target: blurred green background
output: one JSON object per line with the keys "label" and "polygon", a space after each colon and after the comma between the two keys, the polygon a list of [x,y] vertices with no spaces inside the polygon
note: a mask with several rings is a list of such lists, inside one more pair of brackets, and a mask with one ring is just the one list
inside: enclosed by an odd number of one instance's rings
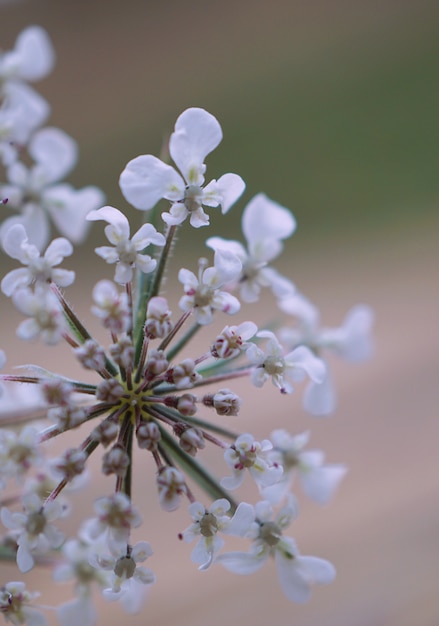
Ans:
{"label": "blurred green background", "polygon": [[[241,623],[307,626],[438,626],[439,505],[437,495],[439,421],[437,417],[438,322],[439,90],[439,3],[426,0],[235,0],[145,0],[14,0],[0,3],[1,46],[8,50],[23,27],[36,22],[47,29],[56,47],[57,63],[53,74],[35,87],[53,104],[50,122],[72,135],[80,145],[80,161],[70,179],[77,187],[92,183],[104,188],[109,203],[139,218],[120,195],[117,180],[127,161],[141,153],[158,154],[179,113],[189,106],[204,106],[220,120],[224,133],[223,143],[207,160],[209,176],[216,177],[227,171],[241,173],[248,186],[242,201],[224,218],[211,211],[212,231],[184,229],[180,240],[201,245],[208,233],[240,238],[239,213],[253,194],[262,191],[294,211],[299,227],[278,265],[323,309],[327,324],[338,324],[348,307],[361,300],[371,303],[377,312],[376,360],[359,368],[335,367],[341,405],[333,420],[313,421],[300,410],[300,393],[292,399],[296,418],[293,427],[289,408],[273,393],[269,413],[277,415],[277,424],[298,432],[312,427],[314,446],[327,449],[329,462],[346,461],[351,471],[333,504],[322,513],[306,503],[293,532],[304,552],[332,559],[340,570],[336,584],[317,590],[309,607],[290,606],[274,583],[272,569],[250,579],[236,579],[218,570],[204,577],[179,557],[183,546],[168,539],[188,524],[184,515],[176,525],[154,512],[155,528],[164,531],[158,542],[149,520],[147,532],[156,554],[150,565],[162,580],[151,593],[147,612],[131,623],[164,626],[178,622],[182,626],[220,626],[233,615]],[[87,277],[70,290],[77,309],[88,316],[90,287],[96,279],[111,273],[91,253],[96,241],[103,244],[102,225],[97,226],[75,262],[87,267]],[[256,433],[265,437],[272,428],[258,395],[253,393],[250,405]],[[12,344],[15,325],[10,304],[2,298],[2,348]],[[35,345],[7,350],[10,362],[35,361]],[[110,605],[104,614],[106,624],[119,623],[122,613]],[[257,313],[272,320],[273,312],[265,303]],[[254,429],[247,416],[243,428]],[[37,348],[43,360],[48,350]]]}
{"label": "blurred green background", "polygon": [[165,133],[171,132],[177,115],[188,106],[203,106],[220,118],[225,138],[221,148],[209,157],[209,172],[238,171],[247,182],[247,200],[260,189],[295,211],[303,237],[321,237],[347,228],[355,237],[362,229],[436,213],[439,196],[439,135],[438,104],[439,4],[422,0],[347,1],[337,0],[212,1],[84,0],[31,0],[6,4],[1,9],[2,46],[8,48],[24,25],[37,22],[49,30],[57,52],[57,68],[45,82],[37,86],[53,104],[51,123],[63,128],[79,141],[82,158],[71,180],[77,184],[96,183],[106,190],[109,204],[123,205],[116,178],[130,157],[147,152],[158,153]]}

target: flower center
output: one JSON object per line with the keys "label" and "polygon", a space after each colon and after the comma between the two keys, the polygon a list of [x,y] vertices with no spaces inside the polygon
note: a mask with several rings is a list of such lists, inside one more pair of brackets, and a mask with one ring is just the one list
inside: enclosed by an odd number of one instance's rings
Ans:
{"label": "flower center", "polygon": [[218,530],[218,525],[217,520],[215,515],[211,513],[205,513],[205,515],[201,518],[200,523],[200,533],[205,537],[211,537],[215,535]]}
{"label": "flower center", "polygon": [[192,212],[198,210],[201,205],[201,199],[202,195],[200,187],[196,185],[191,185],[186,188],[183,202],[188,212]]}
{"label": "flower center", "polygon": [[273,547],[277,545],[281,538],[282,534],[280,528],[273,522],[266,522],[261,524],[259,532],[259,536],[268,546]]}
{"label": "flower center", "polygon": [[131,556],[126,555],[121,557],[117,560],[114,568],[114,572],[119,578],[128,579],[133,577],[136,567],[135,561],[133,560]]}
{"label": "flower center", "polygon": [[28,517],[25,527],[26,531],[31,535],[36,536],[40,534],[44,531],[46,524],[46,519],[43,511],[41,509],[40,511],[31,513]]}

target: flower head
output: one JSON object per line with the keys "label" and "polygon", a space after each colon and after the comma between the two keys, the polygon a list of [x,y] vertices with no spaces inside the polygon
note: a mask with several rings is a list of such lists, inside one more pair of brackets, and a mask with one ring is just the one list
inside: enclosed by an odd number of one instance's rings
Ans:
{"label": "flower head", "polygon": [[139,156],[128,163],[120,178],[120,187],[126,199],[136,208],[142,210],[150,210],[162,197],[172,202],[170,213],[163,213],[162,217],[168,225],[179,225],[189,216],[191,225],[197,227],[208,225],[209,219],[203,209],[203,205],[215,207],[220,205],[223,213],[227,212],[244,191],[245,184],[237,174],[225,174],[217,180],[213,180],[203,188],[206,167],[204,163],[206,156],[216,148],[222,139],[222,130],[215,117],[203,109],[191,108],[183,112],[177,120],[174,132],[171,136],[169,148],[171,156],[180,171],[181,175],[173,168],[151,155]]}

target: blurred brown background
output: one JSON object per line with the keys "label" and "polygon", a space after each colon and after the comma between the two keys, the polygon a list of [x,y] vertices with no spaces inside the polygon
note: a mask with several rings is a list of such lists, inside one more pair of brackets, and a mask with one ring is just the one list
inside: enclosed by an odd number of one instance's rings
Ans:
{"label": "blurred brown background", "polygon": [[[188,559],[191,547],[180,544],[175,535],[188,525],[184,512],[166,516],[157,510],[153,480],[138,480],[136,498],[145,514],[144,533],[156,552],[148,563],[159,577],[142,615],[129,620],[133,624],[219,626],[229,621],[264,626],[439,626],[438,371],[438,255],[439,155],[438,2],[422,0],[211,1],[104,0],[0,2],[1,47],[10,48],[21,29],[34,22],[47,28],[57,51],[57,65],[51,76],[36,86],[54,107],[50,122],[66,130],[79,142],[81,159],[70,180],[78,186],[94,183],[106,190],[108,203],[127,210],[116,181],[127,160],[141,153],[158,153],[178,114],[188,106],[203,106],[217,116],[224,130],[224,143],[207,161],[212,177],[227,171],[239,172],[248,183],[244,199],[225,219],[212,218],[212,233],[239,238],[239,212],[252,195],[262,190],[294,212],[300,225],[278,266],[321,308],[325,324],[337,325],[350,305],[363,301],[376,308],[376,359],[357,368],[334,363],[340,399],[336,416],[320,421],[306,416],[300,406],[300,391],[292,398],[281,398],[272,391],[262,411],[260,394],[254,393],[238,424],[261,438],[280,425],[294,432],[312,428],[312,445],[326,449],[329,462],[346,462],[351,470],[331,505],[322,509],[301,499],[302,513],[291,529],[302,552],[331,559],[338,569],[337,581],[327,588],[317,588],[309,606],[290,605],[277,586],[273,564],[252,577],[238,578],[219,569],[200,574]],[[88,318],[90,288],[99,277],[112,275],[92,254],[94,241],[104,241],[97,225],[92,236],[69,265],[87,274],[70,290],[78,312]],[[11,304],[1,297],[2,344],[11,365],[37,360],[35,345],[16,346]],[[101,624],[117,624],[124,618],[119,606],[105,605]],[[202,244],[207,232],[193,232],[181,236],[183,250],[190,243]],[[88,516],[94,495],[109,490],[108,482],[80,501]],[[53,352],[38,347],[39,362],[51,364]],[[72,360],[61,353],[59,368],[69,374]],[[258,319],[274,317],[267,298]],[[195,260],[180,248],[176,260],[193,264]],[[3,567],[0,583],[16,575],[10,567]],[[49,590],[41,597],[44,605],[54,602]],[[29,584],[42,588],[39,572]],[[57,593],[68,595],[68,588],[56,588]]]}

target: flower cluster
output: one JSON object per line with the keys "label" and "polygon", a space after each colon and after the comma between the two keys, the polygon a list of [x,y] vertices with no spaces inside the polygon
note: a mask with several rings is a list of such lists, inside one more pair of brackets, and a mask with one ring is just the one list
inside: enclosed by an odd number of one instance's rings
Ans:
{"label": "flower cluster", "polygon": [[[275,429],[269,439],[258,440],[250,433],[236,433],[234,418],[246,404],[232,388],[241,377],[248,377],[262,398],[264,384],[269,381],[286,397],[305,379],[304,407],[312,414],[328,414],[336,402],[324,352],[331,351],[352,361],[366,358],[370,352],[371,311],[363,305],[352,309],[340,329],[320,329],[317,309],[300,294],[293,283],[271,266],[297,225],[290,211],[259,193],[244,208],[242,224],[246,245],[214,236],[206,240],[214,259],[198,258],[198,269],[179,268],[177,274],[183,290],[174,314],[163,294],[163,276],[172,269],[171,254],[179,227],[209,227],[209,210],[229,211],[246,189],[241,176],[229,172],[205,184],[206,158],[222,140],[222,129],[215,116],[200,108],[189,108],[178,117],[168,148],[176,168],[149,154],[131,160],[120,175],[120,188],[125,199],[142,212],[143,222],[133,236],[127,217],[116,207],[104,206],[101,194],[94,188],[78,191],[58,182],[71,168],[77,152],[71,139],[57,129],[41,129],[49,109],[26,82],[43,77],[53,66],[53,52],[46,33],[35,26],[21,33],[13,51],[0,56],[1,150],[8,182],[0,188],[5,203],[19,212],[4,220],[0,234],[3,251],[22,265],[2,277],[1,290],[25,317],[16,332],[22,340],[39,340],[48,345],[67,343],[75,360],[89,373],[83,380],[66,378],[62,373],[28,365],[24,373],[1,375],[0,487],[18,483],[22,495],[3,500],[0,517],[6,532],[4,545],[14,554],[21,573],[41,564],[54,563],[54,582],[73,581],[75,598],[56,609],[60,624],[95,625],[97,617],[93,602],[93,587],[131,612],[140,611],[144,589],[155,582],[155,573],[141,564],[154,554],[148,542],[133,543],[132,530],[143,525],[133,488],[136,447],[154,462],[158,505],[167,512],[188,504],[191,524],[179,534],[182,540],[195,543],[191,559],[203,571],[218,563],[238,574],[251,574],[272,557],[276,564],[280,585],[287,598],[298,603],[309,599],[312,585],[332,582],[336,572],[326,559],[301,555],[293,539],[283,534],[298,514],[297,502],[291,491],[296,474],[304,492],[318,503],[327,503],[347,470],[343,464],[325,464],[323,451],[306,449],[310,433],[293,434]],[[93,287],[91,312],[108,332],[108,346],[94,338],[77,317],[63,290],[75,281],[74,271],[60,267],[86,233],[87,223],[104,220],[107,243],[95,249],[97,255],[115,267],[114,280],[105,277]],[[81,522],[76,537],[65,538],[61,523],[73,507],[66,495],[70,490],[83,488],[90,455],[100,455],[102,474],[112,478],[113,489],[95,501],[95,512]],[[20,582],[9,582],[0,589],[0,611],[12,624],[44,624],[44,617],[33,602],[36,596]],[[269,287],[277,307],[295,320],[275,333],[248,320],[229,325],[223,315],[237,316],[243,304],[258,302],[264,288]],[[224,456],[225,474],[217,480],[200,459],[208,446]],[[249,474],[256,485],[257,503],[242,502],[235,494]],[[209,346],[188,356],[192,338],[203,328],[210,330]],[[48,458],[46,442],[55,438],[66,440],[65,451],[57,458]],[[248,551],[226,551],[225,546],[230,534],[249,544]],[[80,445],[71,448],[70,430],[87,431]],[[48,215],[64,236],[49,241]],[[15,426],[37,418],[47,420],[41,429],[30,423],[18,434]],[[29,168],[18,159],[25,146],[35,164]],[[206,502],[198,501],[193,493],[194,484],[204,495]],[[171,203],[160,213],[159,201]],[[5,354],[0,351],[0,366],[5,366]]]}

